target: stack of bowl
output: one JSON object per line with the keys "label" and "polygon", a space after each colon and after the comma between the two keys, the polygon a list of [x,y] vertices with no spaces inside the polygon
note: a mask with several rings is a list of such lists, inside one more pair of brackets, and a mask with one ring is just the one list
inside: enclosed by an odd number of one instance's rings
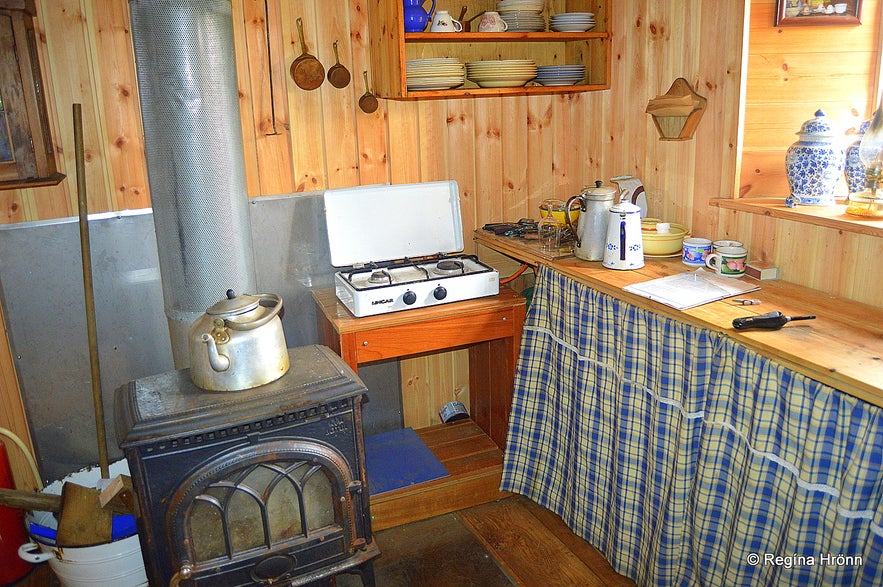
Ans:
{"label": "stack of bowl", "polygon": [[428,59],[415,59],[406,61],[407,90],[439,90],[457,87],[463,84],[465,80],[465,67],[457,58],[432,58]]}
{"label": "stack of bowl", "polygon": [[537,74],[537,67],[535,61],[531,60],[486,60],[484,61],[466,62],[466,77],[482,88],[515,87],[523,86],[529,81],[535,78]]}
{"label": "stack of bowl", "polygon": [[570,12],[568,13],[561,13],[553,15],[550,19],[549,23],[551,31],[562,32],[585,32],[595,27],[595,19],[593,13],[576,12]]}
{"label": "stack of bowl", "polygon": [[[690,231],[686,226],[676,223],[662,223],[661,219],[651,218],[643,218],[642,223],[642,241],[645,257],[673,257],[681,255],[684,239],[690,237]],[[668,232],[660,232],[657,228],[657,224],[669,224]]]}
{"label": "stack of bowl", "polygon": [[534,32],[545,31],[546,25],[546,21],[542,14],[545,4],[544,0],[500,0],[496,6],[497,11],[508,26],[508,32]]}
{"label": "stack of bowl", "polygon": [[586,69],[585,65],[552,65],[550,66],[538,66],[536,81],[542,85],[547,86],[559,86],[574,85],[580,83],[585,79]]}

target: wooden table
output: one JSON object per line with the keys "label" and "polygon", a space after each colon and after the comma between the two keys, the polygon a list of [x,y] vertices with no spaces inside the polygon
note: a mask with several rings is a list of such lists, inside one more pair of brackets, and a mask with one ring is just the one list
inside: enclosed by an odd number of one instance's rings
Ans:
{"label": "wooden table", "polygon": [[[644,268],[630,271],[617,271],[604,268],[600,262],[590,262],[571,257],[550,261],[537,255],[531,246],[526,246],[517,239],[497,236],[481,229],[474,232],[474,242],[524,263],[531,265],[545,264],[597,290],[668,317],[722,332],[755,351],[827,385],[883,408],[883,308],[860,303],[830,295],[813,289],[779,280],[757,282],[761,289],[751,293],[749,297],[760,299],[761,305],[746,306],[738,305],[727,299],[681,311],[623,290],[625,286],[690,270],[682,264],[679,258],[663,259],[646,259]],[[777,309],[787,315],[815,314],[817,319],[788,325],[777,331],[737,331],[732,326],[732,320],[737,317],[761,314]]]}
{"label": "wooden table", "polygon": [[502,450],[505,443],[515,370],[526,306],[524,298],[504,285],[498,295],[430,307],[359,318],[355,317],[337,299],[333,289],[316,290],[312,293],[317,306],[318,331],[321,343],[333,349],[357,372],[359,365],[385,359],[406,357],[468,346],[470,371],[469,384],[470,409],[472,418]]}

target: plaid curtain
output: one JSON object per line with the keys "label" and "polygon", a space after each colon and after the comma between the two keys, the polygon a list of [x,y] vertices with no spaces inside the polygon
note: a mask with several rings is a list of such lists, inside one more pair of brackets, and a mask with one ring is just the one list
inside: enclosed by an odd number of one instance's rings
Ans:
{"label": "plaid curtain", "polygon": [[777,586],[883,585],[883,410],[788,369],[715,332],[666,318],[593,290],[544,266],[539,269],[533,300],[525,322],[516,379],[501,489],[526,496],[561,516],[570,527],[604,553],[614,568],[642,585]]}

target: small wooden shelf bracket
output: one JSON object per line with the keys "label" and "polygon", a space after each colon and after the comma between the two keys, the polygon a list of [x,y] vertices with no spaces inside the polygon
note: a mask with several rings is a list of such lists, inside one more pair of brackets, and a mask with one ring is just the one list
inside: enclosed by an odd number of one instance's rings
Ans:
{"label": "small wooden shelf bracket", "polygon": [[683,78],[677,78],[666,94],[654,98],[649,101],[646,110],[652,117],[660,136],[660,140],[677,141],[691,139],[706,108],[707,100],[694,91],[687,80]]}

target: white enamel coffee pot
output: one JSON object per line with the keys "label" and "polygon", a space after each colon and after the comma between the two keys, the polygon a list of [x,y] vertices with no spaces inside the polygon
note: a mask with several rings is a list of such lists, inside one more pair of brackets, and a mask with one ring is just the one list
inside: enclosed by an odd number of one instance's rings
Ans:
{"label": "white enamel coffee pot", "polygon": [[644,266],[644,260],[641,227],[641,207],[626,201],[622,201],[609,209],[609,221],[607,233],[607,237],[602,265],[607,268],[621,270],[630,270],[639,268]]}
{"label": "white enamel coffee pot", "polygon": [[[565,207],[565,222],[575,236],[575,240],[573,252],[577,258],[589,261],[603,261],[606,248],[606,242],[605,238],[609,223],[609,210],[613,205],[618,192],[614,187],[602,185],[602,181],[597,180],[594,187],[585,187],[580,194],[570,198]],[[578,227],[571,216],[571,212],[577,202],[580,210]]]}

